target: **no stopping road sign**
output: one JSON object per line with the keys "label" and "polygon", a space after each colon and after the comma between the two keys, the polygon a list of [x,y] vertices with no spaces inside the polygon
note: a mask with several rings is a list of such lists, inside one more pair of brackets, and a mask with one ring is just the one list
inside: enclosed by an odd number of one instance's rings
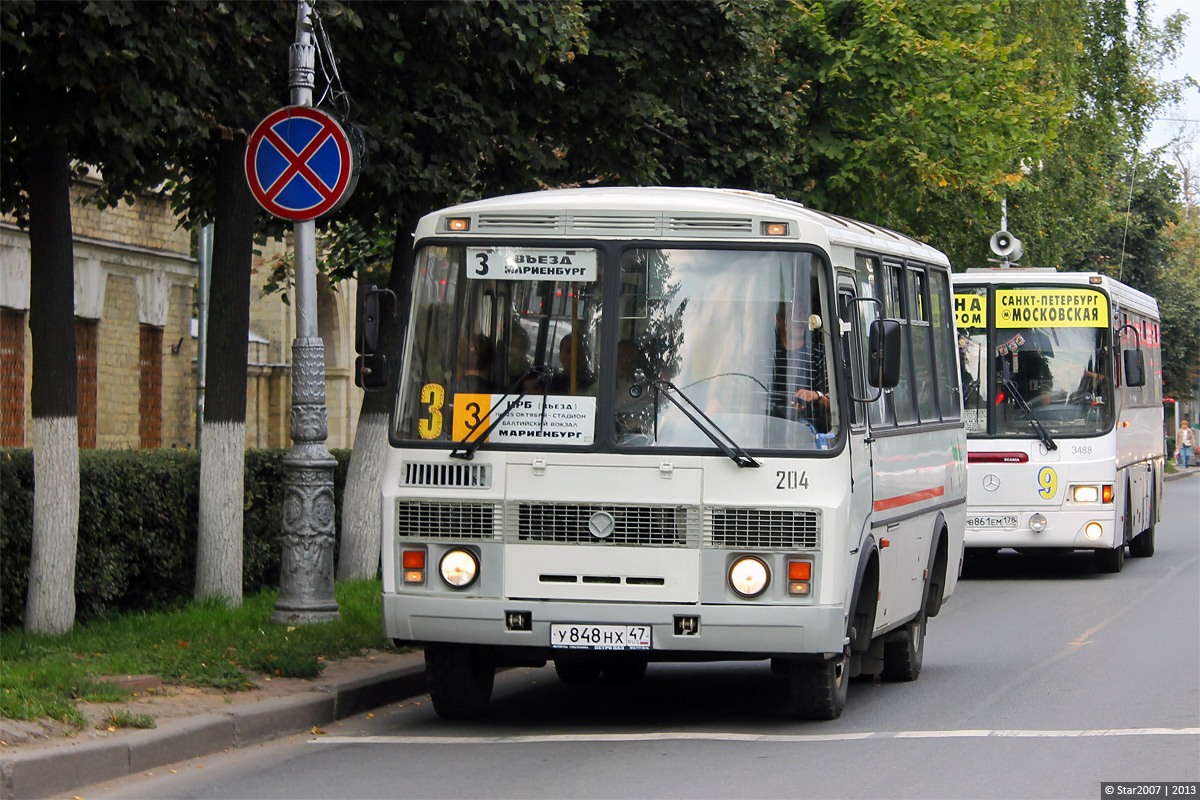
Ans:
{"label": "no stopping road sign", "polygon": [[302,106],[288,106],[275,111],[260,122],[248,139],[245,161],[246,176],[253,195],[264,209],[281,218],[293,221],[303,221],[317,218],[335,209],[349,197],[357,180],[358,167],[355,149],[351,146],[345,131],[335,118],[321,110]]}

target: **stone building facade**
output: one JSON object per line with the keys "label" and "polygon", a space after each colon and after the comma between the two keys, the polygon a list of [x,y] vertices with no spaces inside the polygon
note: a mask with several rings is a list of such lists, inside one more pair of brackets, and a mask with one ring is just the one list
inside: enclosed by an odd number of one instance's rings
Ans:
{"label": "stone building facade", "polygon": [[[198,266],[191,231],[180,227],[165,197],[147,193],[135,203],[102,210],[84,201],[96,185],[84,179],[72,187],[72,224],[74,232],[76,341],[77,345],[80,447],[90,448],[192,447],[196,444],[198,327],[196,323]],[[247,353],[246,447],[289,447],[291,345],[295,312],[276,295],[263,292],[271,261],[287,253],[289,244],[273,243],[255,258],[252,275],[250,329]],[[0,218],[0,446],[31,446],[32,343],[28,326],[30,271],[28,236],[10,218]],[[318,324],[326,349],[330,448],[351,447],[361,398],[352,380],[353,352],[352,339],[354,282],[334,288],[322,279],[318,292]]]}

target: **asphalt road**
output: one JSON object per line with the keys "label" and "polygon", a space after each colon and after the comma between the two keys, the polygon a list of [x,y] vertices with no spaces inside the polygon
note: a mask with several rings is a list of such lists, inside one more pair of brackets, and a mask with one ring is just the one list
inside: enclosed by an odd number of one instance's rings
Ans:
{"label": "asphalt road", "polygon": [[1167,485],[1155,557],[1128,560],[1121,575],[1095,574],[1089,555],[1027,556],[1006,552],[983,564],[969,563],[957,593],[930,624],[922,676],[912,684],[852,683],[846,712],[836,722],[812,723],[789,720],[778,711],[784,687],[765,664],[652,665],[644,681],[632,687],[563,685],[550,668],[500,673],[488,720],[456,725],[437,720],[426,696],[330,726],[323,735],[300,737],[164,768],[145,776],[74,792],[78,797],[185,798],[477,797],[820,798],[1102,797],[1102,781],[1200,781],[1200,477],[1193,475]]}

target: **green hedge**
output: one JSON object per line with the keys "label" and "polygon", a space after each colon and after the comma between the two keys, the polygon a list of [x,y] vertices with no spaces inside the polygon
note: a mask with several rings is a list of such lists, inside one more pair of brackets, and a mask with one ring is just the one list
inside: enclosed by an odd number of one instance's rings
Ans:
{"label": "green hedge", "polygon": [[[123,451],[80,450],[80,507],[76,575],[77,622],[108,614],[166,608],[191,599],[194,587],[200,462],[197,450],[157,450]],[[21,626],[27,592],[33,508],[33,454],[29,449],[0,449],[0,629]],[[278,585],[285,449],[247,451],[245,460],[244,507],[243,589],[247,594]],[[334,473],[335,499],[340,510],[350,450],[333,451],[338,463]],[[340,514],[336,517],[340,541]]]}

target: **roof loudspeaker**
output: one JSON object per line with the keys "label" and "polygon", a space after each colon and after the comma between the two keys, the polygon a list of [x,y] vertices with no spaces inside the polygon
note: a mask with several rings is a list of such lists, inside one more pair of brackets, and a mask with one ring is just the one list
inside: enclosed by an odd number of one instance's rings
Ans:
{"label": "roof loudspeaker", "polygon": [[1018,261],[1023,253],[1023,247],[1021,241],[1006,230],[1001,230],[993,234],[990,240],[991,250],[998,256],[1010,261]]}

